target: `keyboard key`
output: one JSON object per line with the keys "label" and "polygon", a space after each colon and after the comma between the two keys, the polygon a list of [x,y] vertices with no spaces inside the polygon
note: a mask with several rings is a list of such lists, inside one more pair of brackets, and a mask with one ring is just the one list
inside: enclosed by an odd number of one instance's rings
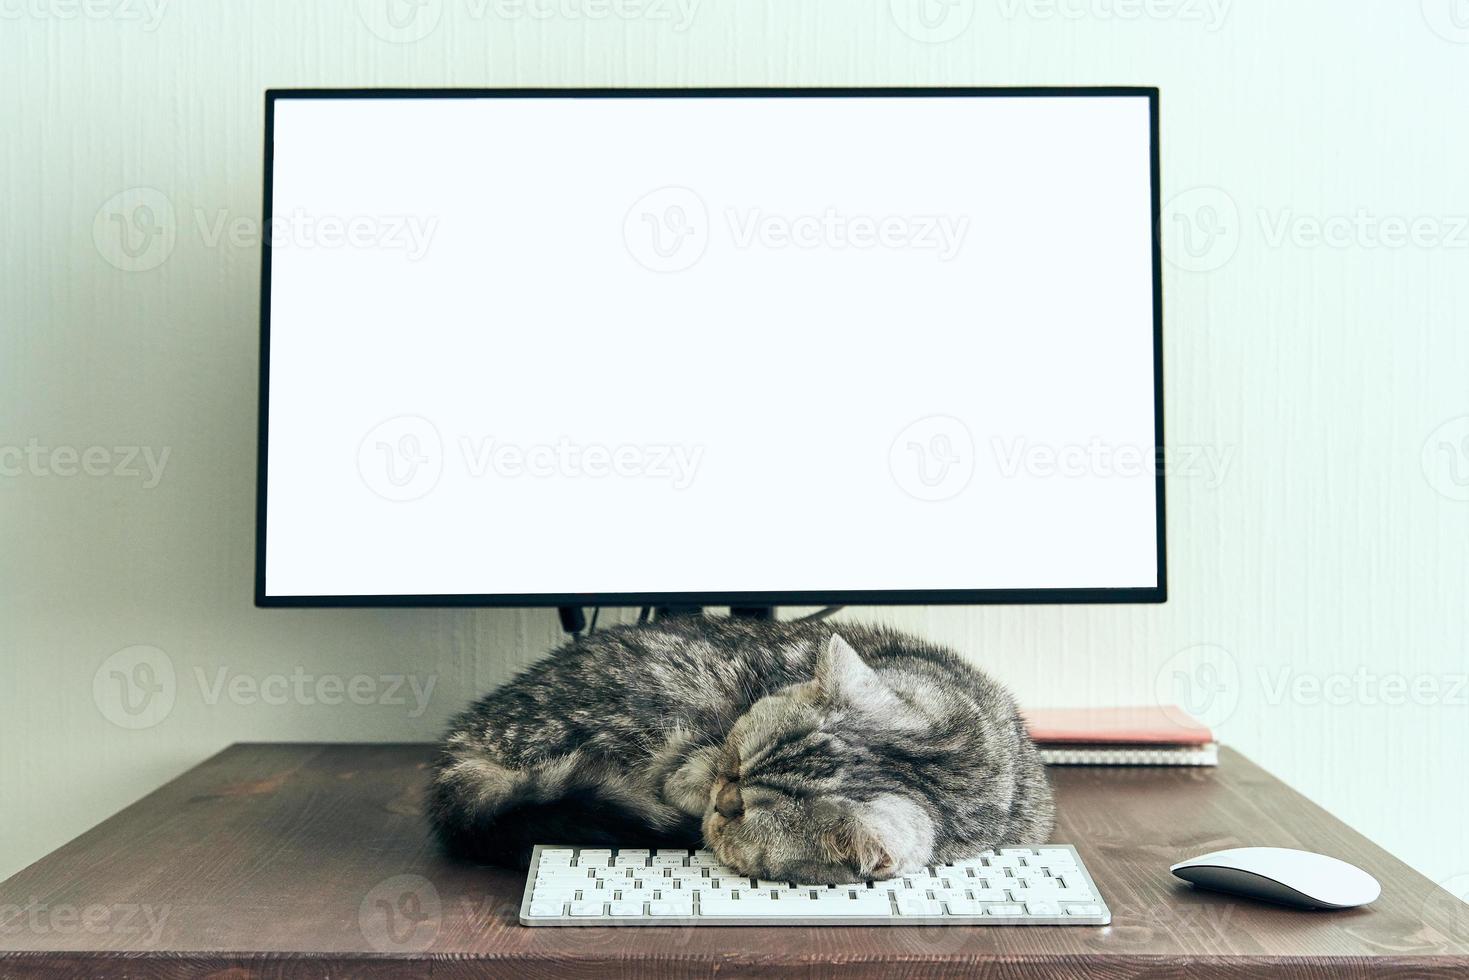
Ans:
{"label": "keyboard key", "polygon": [[568,865],[548,864],[543,863],[537,867],[537,877],[550,877],[548,876],[588,878],[591,872],[598,869]]}
{"label": "keyboard key", "polygon": [[692,899],[685,901],[662,899],[648,902],[648,915],[655,917],[681,916],[686,917],[692,916],[694,912]]}
{"label": "keyboard key", "polygon": [[858,916],[871,917],[888,917],[892,912],[887,902],[875,902],[868,900],[848,900],[839,903],[802,900],[788,902],[784,899],[773,901],[725,900],[700,900],[700,915],[711,917],[751,917],[774,918],[829,917]]}
{"label": "keyboard key", "polygon": [[599,901],[578,901],[569,904],[569,915],[577,917],[598,917],[604,914],[604,903]]}
{"label": "keyboard key", "polygon": [[532,917],[560,917],[563,913],[564,904],[558,901],[542,900],[533,900],[528,907],[528,915]]}
{"label": "keyboard key", "polygon": [[943,903],[915,896],[901,896],[896,899],[897,913],[904,916],[913,916],[924,917],[941,916],[945,914]]}
{"label": "keyboard key", "polygon": [[[1033,898],[1052,898],[1062,890],[1060,879],[1024,879],[1025,888],[1014,888],[1010,889],[1012,896],[1019,900],[1024,901]],[[1024,898],[1018,897],[1024,894]]]}
{"label": "keyboard key", "polygon": [[1026,903],[1026,910],[1029,915],[1040,917],[1053,917],[1061,915],[1061,909],[1057,903],[1050,901],[1031,901]]}
{"label": "keyboard key", "polygon": [[823,889],[816,891],[810,900],[822,903],[844,903],[852,901],[852,892],[847,889]]}
{"label": "keyboard key", "polygon": [[571,849],[548,849],[541,852],[539,860],[542,865],[551,864],[558,864],[562,865],[567,864],[572,860],[574,853]]}
{"label": "keyboard key", "polygon": [[1086,887],[1068,888],[1061,885],[1057,879],[1047,879],[1045,883],[1032,881],[1027,883],[1025,888],[1009,888],[1010,895],[1014,900],[1024,902],[1034,900],[1060,900],[1091,901],[1095,897]]}
{"label": "keyboard key", "polygon": [[1074,904],[1065,906],[1065,910],[1066,914],[1076,916],[1099,916],[1103,914],[1101,906],[1094,904]]}
{"label": "keyboard key", "polygon": [[985,913],[986,905],[979,902],[964,900],[952,900],[944,902],[950,915],[961,916],[979,916]]}
{"label": "keyboard key", "polygon": [[644,906],[642,902],[622,900],[610,902],[608,906],[610,916],[642,917]]}
{"label": "keyboard key", "polygon": [[1023,915],[1025,911],[1023,906],[1016,904],[1007,904],[995,903],[986,905],[986,914],[993,916],[1011,917]]}

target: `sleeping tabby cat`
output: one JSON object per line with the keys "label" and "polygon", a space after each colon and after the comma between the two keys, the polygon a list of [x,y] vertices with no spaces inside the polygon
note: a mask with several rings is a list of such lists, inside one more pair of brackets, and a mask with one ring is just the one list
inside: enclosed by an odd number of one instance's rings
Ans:
{"label": "sleeping tabby cat", "polygon": [[946,649],[889,629],[842,624],[675,617],[648,625],[613,627],[569,643],[466,710],[452,724],[434,768],[427,813],[441,841],[451,852],[480,862],[525,866],[532,844],[711,847],[722,861],[755,878],[826,883],[885,877],[996,847],[1045,842],[1052,828],[1053,803],[1046,775],[1009,694],[999,684]]}

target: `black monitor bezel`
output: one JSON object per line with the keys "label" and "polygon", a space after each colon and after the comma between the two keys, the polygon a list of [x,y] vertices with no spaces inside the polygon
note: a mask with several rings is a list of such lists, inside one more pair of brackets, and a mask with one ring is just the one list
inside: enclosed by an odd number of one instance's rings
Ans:
{"label": "black monitor bezel", "polygon": [[281,596],[266,594],[266,525],[267,517],[271,253],[270,236],[262,236],[257,468],[255,606],[265,608],[396,607],[474,607],[525,608],[571,606],[684,605],[688,606],[1006,604],[1162,603],[1167,601],[1165,488],[1162,462],[1164,442],[1163,400],[1161,202],[1158,87],[1086,86],[1078,87],[824,87],[602,88],[492,88],[270,89],[265,92],[262,228],[273,215],[274,104],[281,99],[591,98],[1014,97],[1140,97],[1149,101],[1150,133],[1154,382],[1157,586],[1120,588],[764,591]]}

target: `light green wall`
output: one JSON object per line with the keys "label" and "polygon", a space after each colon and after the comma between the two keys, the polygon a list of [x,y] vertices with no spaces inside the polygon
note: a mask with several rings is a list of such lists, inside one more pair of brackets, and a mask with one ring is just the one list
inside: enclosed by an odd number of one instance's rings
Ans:
{"label": "light green wall", "polygon": [[[429,0],[407,30],[423,38],[385,40],[384,0],[353,2],[92,0],[93,19],[67,0],[0,0],[0,239],[0,446],[107,447],[106,469],[122,445],[169,452],[161,477],[61,475],[9,458],[0,486],[0,876],[12,872],[230,742],[253,739],[424,739],[457,707],[545,649],[557,634],[551,613],[416,611],[260,611],[251,607],[258,249],[213,237],[218,220],[259,215],[262,91],[266,86],[837,84],[1155,84],[1162,87],[1165,196],[1182,195],[1165,219],[1169,441],[1210,451],[1227,466],[1192,465],[1169,478],[1173,602],[1149,608],[854,610],[852,616],[891,619],[955,644],[1008,679],[1029,703],[1146,702],[1191,676],[1196,704],[1238,746],[1437,880],[1469,882],[1466,805],[1469,489],[1454,481],[1448,448],[1469,480],[1469,382],[1469,181],[1469,25],[1456,27],[1450,1],[1365,3],[1168,0],[954,0],[935,28],[921,28],[904,0],[707,0],[695,6],[535,4]],[[126,257],[108,214],[139,187],[172,233],[172,252]],[[376,703],[383,681],[359,681],[362,703],[323,704],[291,678],[296,669],[333,684],[397,674],[433,687],[426,706]],[[135,717],[121,707],[114,670],[132,677],[140,657],[175,693]],[[1345,239],[1313,243],[1311,222],[1327,221]],[[1417,240],[1392,245],[1395,224],[1417,220]],[[1395,678],[1418,686],[1393,705]]]}

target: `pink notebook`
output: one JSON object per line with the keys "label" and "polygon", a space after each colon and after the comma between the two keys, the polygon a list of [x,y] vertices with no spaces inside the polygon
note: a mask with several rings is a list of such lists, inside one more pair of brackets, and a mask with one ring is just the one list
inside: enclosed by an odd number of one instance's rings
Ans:
{"label": "pink notebook", "polygon": [[1040,745],[1099,744],[1130,745],[1204,745],[1214,742],[1213,732],[1177,707],[1155,705],[1151,706],[1026,709],[1022,711],[1033,740]]}

